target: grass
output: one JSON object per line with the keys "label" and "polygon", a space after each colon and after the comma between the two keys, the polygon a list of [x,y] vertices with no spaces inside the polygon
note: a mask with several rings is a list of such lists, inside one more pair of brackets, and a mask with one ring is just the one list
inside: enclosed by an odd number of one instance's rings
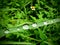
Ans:
{"label": "grass", "polygon": [[[14,45],[17,44],[18,45],[18,44],[22,45],[20,44],[25,45],[30,45],[28,44],[34,45],[32,44],[37,45],[59,45],[60,39],[60,29],[59,31],[60,27],[59,29],[60,25],[60,12],[59,14],[60,9],[59,11],[60,6],[59,5],[60,1],[59,0],[55,1],[57,0],[48,0],[50,1],[46,0],[2,0],[4,1],[1,0],[0,3],[0,42],[4,43],[2,44],[10,44]],[[5,43],[2,42],[7,42]],[[24,25],[24,29],[23,27]]]}

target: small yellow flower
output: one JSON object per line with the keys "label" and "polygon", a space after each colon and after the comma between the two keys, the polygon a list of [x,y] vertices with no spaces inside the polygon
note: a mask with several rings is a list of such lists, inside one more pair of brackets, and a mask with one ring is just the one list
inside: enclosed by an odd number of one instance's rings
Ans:
{"label": "small yellow flower", "polygon": [[33,6],[29,7],[33,10],[35,10],[35,6]]}

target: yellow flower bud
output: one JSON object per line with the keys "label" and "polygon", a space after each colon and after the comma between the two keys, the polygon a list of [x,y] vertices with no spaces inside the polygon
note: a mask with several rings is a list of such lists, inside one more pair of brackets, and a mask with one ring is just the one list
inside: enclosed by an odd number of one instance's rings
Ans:
{"label": "yellow flower bud", "polygon": [[33,10],[35,10],[35,6],[33,6],[29,7]]}

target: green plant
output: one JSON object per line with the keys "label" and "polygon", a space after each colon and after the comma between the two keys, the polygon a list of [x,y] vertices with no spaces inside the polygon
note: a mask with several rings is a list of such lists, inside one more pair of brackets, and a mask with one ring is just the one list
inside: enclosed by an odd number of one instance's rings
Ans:
{"label": "green plant", "polygon": [[[59,0],[55,1],[57,0],[0,0],[0,42],[3,42],[1,43],[8,41],[10,41],[5,44],[14,44],[12,45],[18,44],[22,44],[19,42],[23,42],[23,44],[25,45],[24,41],[25,43],[26,41],[26,45],[30,45],[27,43],[31,43],[31,45],[34,45],[32,44],[37,45],[59,45],[60,39],[60,29],[59,31],[60,27],[59,29],[60,25],[60,12],[59,14],[60,8],[59,10],[60,6],[59,5],[60,1]],[[34,8],[31,8],[32,7]]]}

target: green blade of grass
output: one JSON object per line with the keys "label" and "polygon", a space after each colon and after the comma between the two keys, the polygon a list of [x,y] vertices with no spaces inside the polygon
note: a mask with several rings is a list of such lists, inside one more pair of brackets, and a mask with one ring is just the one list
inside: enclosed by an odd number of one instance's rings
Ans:
{"label": "green blade of grass", "polygon": [[0,30],[0,37],[1,39],[4,35],[5,37],[4,31],[5,30]]}
{"label": "green blade of grass", "polygon": [[[49,24],[52,24],[57,22],[60,22],[60,19],[53,19],[53,20],[48,20],[47,22],[48,22],[48,26]],[[0,33],[0,38],[3,37],[5,34],[4,34],[4,31],[0,30],[1,33]],[[37,25],[40,25],[38,27],[44,26],[43,21],[42,24],[37,22]],[[15,31],[15,32],[18,32],[18,31],[16,31],[18,29],[16,28],[16,30],[13,30],[12,33]],[[30,28],[29,29],[33,29],[31,26],[31,25],[29,25]],[[11,33],[11,30],[9,29],[10,30],[9,32]],[[14,27],[13,29],[15,29]],[[23,28],[20,28],[23,29]],[[22,27],[22,26],[21,26]],[[35,28],[34,28],[35,29]]]}
{"label": "green blade of grass", "polygon": [[33,43],[24,42],[20,42],[8,41],[0,41],[0,44],[31,44]]}
{"label": "green blade of grass", "polygon": [[47,37],[43,32],[42,30],[38,29],[39,33],[40,33],[40,37],[42,40],[46,40],[47,38]]}

